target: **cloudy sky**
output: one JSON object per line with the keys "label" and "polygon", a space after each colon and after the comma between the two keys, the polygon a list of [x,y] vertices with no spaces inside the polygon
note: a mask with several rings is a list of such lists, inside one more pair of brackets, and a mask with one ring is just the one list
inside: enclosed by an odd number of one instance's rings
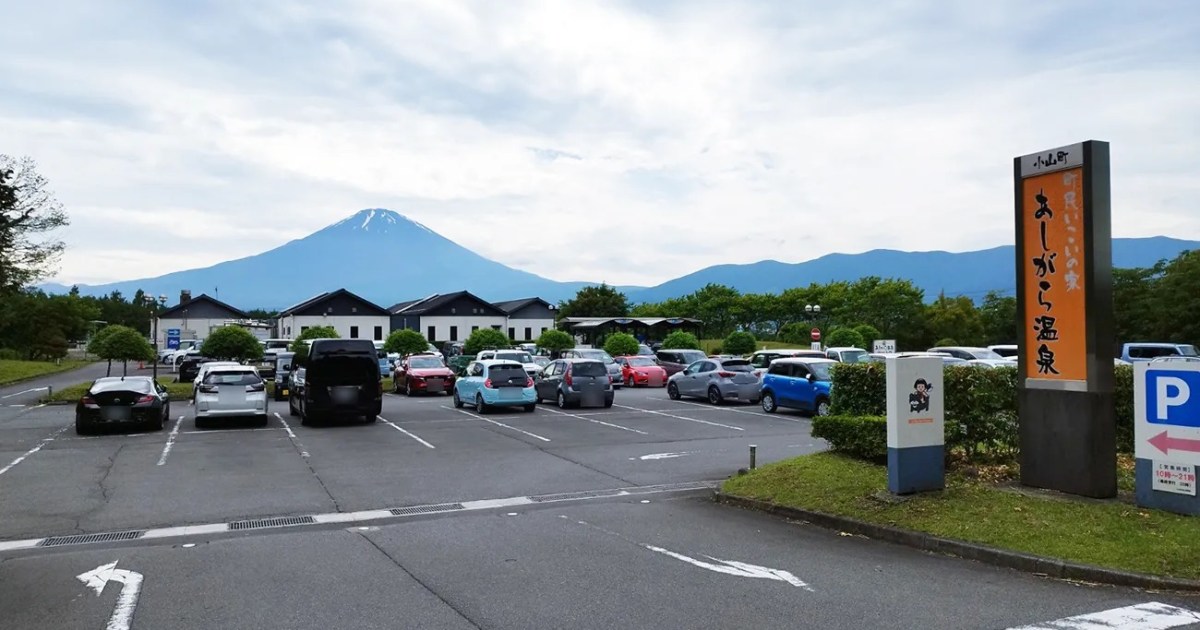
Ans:
{"label": "cloudy sky", "polygon": [[[250,255],[298,238],[367,207],[390,207],[493,259],[555,279],[652,284],[713,264],[774,259],[795,263],[829,253],[881,248],[961,251],[1012,243],[1012,157],[1088,138],[1113,143],[1114,235],[1200,237],[1200,3],[1189,0],[942,2],[896,1],[525,1],[387,0],[211,2],[10,0],[0,3],[0,153],[32,156],[73,219],[58,280],[87,283],[144,277]],[[581,238],[590,248],[555,244]]]}

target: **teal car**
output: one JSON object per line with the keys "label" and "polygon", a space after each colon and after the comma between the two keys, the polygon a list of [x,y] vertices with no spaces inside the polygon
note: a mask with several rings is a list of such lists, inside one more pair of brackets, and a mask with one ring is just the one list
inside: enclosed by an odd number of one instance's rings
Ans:
{"label": "teal car", "polygon": [[535,412],[537,405],[537,394],[533,379],[527,374],[524,365],[514,360],[475,360],[466,367],[465,375],[455,380],[453,392],[453,401],[456,408],[461,408],[465,405],[472,405],[478,413],[484,413],[496,407],[523,407],[526,412]]}

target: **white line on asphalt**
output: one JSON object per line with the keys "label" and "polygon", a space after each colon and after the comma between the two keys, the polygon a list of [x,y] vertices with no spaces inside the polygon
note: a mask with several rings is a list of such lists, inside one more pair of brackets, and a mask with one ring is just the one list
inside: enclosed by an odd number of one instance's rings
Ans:
{"label": "white line on asphalt", "polygon": [[790,416],[783,416],[775,414],[768,414],[764,412],[752,411],[741,409],[708,405],[696,402],[679,400],[674,402],[681,404],[692,405],[715,411],[719,410],[749,415],[753,415],[791,422],[802,422],[800,420]]}
{"label": "white line on asphalt", "polygon": [[48,389],[45,387],[29,389],[3,396],[0,396],[0,399],[6,399],[28,393],[45,390]]}
{"label": "white line on asphalt", "polygon": [[644,409],[619,405],[613,405],[616,407],[658,415],[693,422],[714,426],[742,431],[746,430],[741,427],[692,418],[685,417],[658,411]]}
{"label": "white line on asphalt", "polygon": [[484,500],[468,501],[461,502],[465,509],[473,510],[499,508],[533,504],[535,502],[526,496],[509,498]]}
{"label": "white line on asphalt", "polygon": [[1157,602],[1146,603],[1060,619],[1053,621],[1011,628],[1008,630],[1086,630],[1103,628],[1109,630],[1164,630],[1200,622],[1200,614],[1189,610]]}
{"label": "white line on asphalt", "polygon": [[2,475],[23,461],[28,457],[39,451],[47,444],[53,441],[59,435],[66,431],[69,427],[69,425],[58,430],[48,437],[41,440],[38,444],[28,451],[14,460],[3,468],[0,468],[0,475]]}
{"label": "white line on asphalt", "polygon": [[265,428],[259,428],[247,429],[243,428],[235,429],[229,429],[207,430],[203,429],[197,430],[182,431],[181,434],[201,434],[199,435],[226,433],[234,432],[239,433],[253,432],[274,431],[278,431],[285,430],[282,428],[267,427]]}
{"label": "white line on asphalt", "polygon": [[161,466],[165,464],[168,456],[178,435],[184,416],[179,416],[176,421],[176,425],[172,428],[157,465]]}
{"label": "white line on asphalt", "polygon": [[402,433],[412,438],[423,445],[431,449],[435,449],[435,446],[414,434],[389,421],[381,416],[376,416],[384,423]]}
{"label": "white line on asphalt", "polygon": [[623,426],[594,419],[594,418],[581,415],[568,413],[542,406],[542,410],[557,414],[579,419],[598,424],[644,435],[649,435],[647,432]]}
{"label": "white line on asphalt", "polygon": [[466,411],[461,409],[457,409],[447,406],[442,406],[442,408],[460,412],[471,417],[527,435],[546,442],[551,442],[551,440],[542,436],[510,426],[506,424],[483,417]]}
{"label": "white line on asphalt", "polygon": [[15,408],[22,408],[26,406],[27,405],[21,404],[12,404],[7,406]]}
{"label": "white line on asphalt", "polygon": [[308,452],[306,451],[289,425],[278,412],[274,412],[274,416],[281,422],[289,437],[303,458],[307,459],[310,457]]}

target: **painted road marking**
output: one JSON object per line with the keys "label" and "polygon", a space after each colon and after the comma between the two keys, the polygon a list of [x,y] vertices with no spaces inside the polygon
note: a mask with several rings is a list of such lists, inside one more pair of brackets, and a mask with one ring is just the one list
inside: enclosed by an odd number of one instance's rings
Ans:
{"label": "painted road marking", "polygon": [[46,390],[48,388],[46,387],[37,388],[29,389],[3,396],[0,396],[0,399],[6,399],[29,393]]}
{"label": "painted road marking", "polygon": [[699,451],[692,451],[694,452],[660,453],[649,454],[638,457],[633,457],[627,458],[632,461],[641,460],[655,460],[670,459],[687,456],[698,452]]}
{"label": "painted road marking", "polygon": [[[585,491],[558,496],[525,496],[478,500],[463,501],[452,507],[444,503],[404,507],[428,509],[413,510],[411,514],[423,515],[467,512],[521,506],[591,501],[602,499],[710,490],[718,486],[721,480],[617,488],[598,493],[594,491]],[[138,540],[182,537],[200,537],[228,533],[230,522],[165,527],[145,530]],[[338,512],[308,515],[312,517],[314,524],[353,523],[389,519],[402,520],[405,516],[392,513],[393,508],[351,512]],[[53,535],[39,538],[0,542],[0,552],[35,549]],[[303,525],[280,525],[287,528],[303,527]],[[268,515],[256,518],[269,519],[276,517]],[[264,531],[276,528],[264,527],[256,531]]]}
{"label": "painted road marking", "polygon": [[545,442],[551,442],[551,440],[542,436],[495,421],[466,411],[462,409],[457,409],[443,405],[442,408],[459,412],[476,419],[480,420],[518,432],[527,435]]}
{"label": "painted road marking", "polygon": [[389,421],[381,416],[376,416],[384,423],[402,433],[410,437],[425,446],[431,449],[435,449],[435,446],[414,434]]}
{"label": "painted road marking", "polygon": [[30,456],[39,451],[45,446],[68,429],[69,425],[58,430],[48,437],[43,439],[31,449],[11,462],[6,466],[0,469],[0,475],[4,474]]}
{"label": "painted road marking", "polygon": [[289,425],[278,412],[274,412],[274,415],[282,424],[294,446],[300,454],[305,460],[309,459],[310,455],[305,449]]}
{"label": "painted road marking", "polygon": [[703,424],[725,428],[742,431],[746,430],[741,427],[692,418],[685,417],[663,412],[619,405],[613,406],[626,409],[683,420]]}
{"label": "painted road marking", "polygon": [[109,581],[116,581],[123,584],[116,606],[106,626],[106,630],[127,630],[131,627],[132,621],[138,600],[143,579],[142,574],[128,570],[116,569],[117,560],[77,576],[76,577],[100,596]]}
{"label": "painted road marking", "polygon": [[542,406],[542,410],[557,414],[579,419],[598,424],[631,432],[643,435],[649,435],[647,432],[595,419],[591,417],[586,417],[582,415],[568,413]]}
{"label": "painted road marking", "polygon": [[1189,610],[1157,602],[1146,603],[1060,619],[1053,621],[1011,628],[1008,630],[1089,630],[1102,628],[1108,630],[1164,630],[1200,622],[1200,614]]}
{"label": "painted road marking", "polygon": [[176,421],[176,425],[172,428],[157,464],[159,466],[164,465],[178,435],[184,416],[180,416]]}
{"label": "painted road marking", "polygon": [[770,414],[763,412],[732,408],[715,406],[689,401],[678,400],[680,401],[671,401],[676,403],[701,407],[707,410],[716,411],[725,411],[742,414],[759,416],[773,419],[791,422],[802,422],[802,420],[792,417],[784,415]]}

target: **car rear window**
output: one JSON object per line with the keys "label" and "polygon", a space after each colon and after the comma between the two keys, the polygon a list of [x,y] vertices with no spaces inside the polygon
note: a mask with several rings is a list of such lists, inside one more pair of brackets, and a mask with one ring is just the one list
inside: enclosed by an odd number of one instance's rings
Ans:
{"label": "car rear window", "polygon": [[254,385],[262,383],[262,379],[252,371],[213,371],[204,377],[204,383],[208,385]]}
{"label": "car rear window", "polygon": [[700,351],[679,352],[679,354],[683,360],[682,363],[688,364],[708,358],[706,354]]}
{"label": "car rear window", "polygon": [[571,371],[572,375],[583,377],[607,377],[608,373],[604,365],[598,362],[579,362],[573,364]]}
{"label": "car rear window", "polygon": [[631,367],[647,367],[656,365],[653,359],[649,357],[639,356],[641,357],[632,357],[628,359],[628,362]]}
{"label": "car rear window", "polygon": [[753,369],[748,360],[727,360],[721,363],[723,369],[733,372],[752,372]]}
{"label": "car rear window", "polygon": [[523,386],[527,381],[528,377],[522,366],[506,366],[493,366],[489,371],[488,378],[495,384],[519,384]]}
{"label": "car rear window", "polygon": [[139,378],[132,379],[105,381],[95,383],[91,388],[92,393],[98,393],[114,391],[126,391],[142,393],[151,393],[151,383],[149,379]]}
{"label": "car rear window", "polygon": [[527,352],[502,352],[496,354],[495,358],[504,360],[515,361],[521,363],[532,363],[532,358]]}

